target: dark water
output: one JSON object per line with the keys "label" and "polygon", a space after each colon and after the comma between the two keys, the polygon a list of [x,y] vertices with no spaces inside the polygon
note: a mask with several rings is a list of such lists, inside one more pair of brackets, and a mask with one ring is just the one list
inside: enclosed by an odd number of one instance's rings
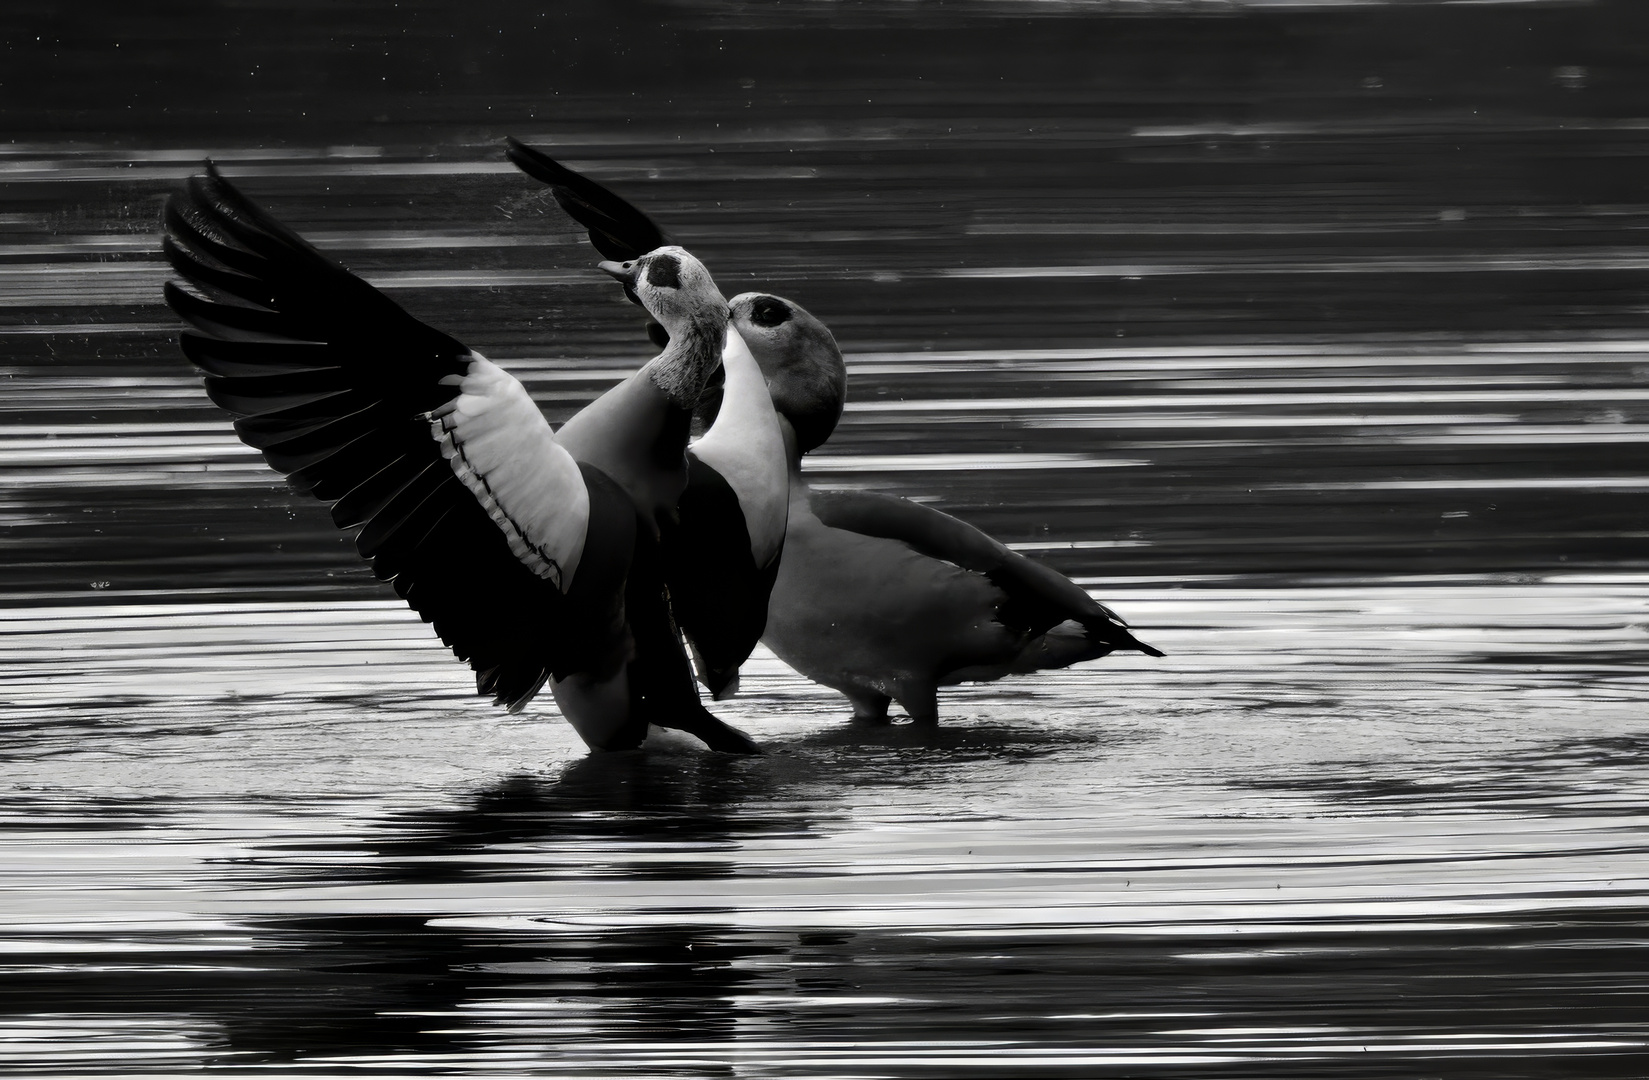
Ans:
{"label": "dark water", "polygon": [[[955,5],[640,3],[620,8],[356,4],[5,11],[0,194],[0,1073],[860,1077],[1639,1077],[1649,1073],[1649,682],[1649,455],[1644,10],[1628,4],[977,3]],[[510,718],[473,697],[468,673],[360,567],[321,509],[287,493],[202,395],[159,298],[158,206],[208,152],[251,194],[415,312],[514,370],[558,421],[646,357],[634,318],[551,201],[500,157],[505,133],[545,143],[654,211],[735,290],[785,293],[827,320],[848,352],[851,403],[813,478],[929,499],[1078,578],[1170,653],[945,693],[939,731],[848,732],[842,701],[759,653],[725,714],[772,751],[732,761],[665,739],[636,754],[589,759],[549,704]]]}

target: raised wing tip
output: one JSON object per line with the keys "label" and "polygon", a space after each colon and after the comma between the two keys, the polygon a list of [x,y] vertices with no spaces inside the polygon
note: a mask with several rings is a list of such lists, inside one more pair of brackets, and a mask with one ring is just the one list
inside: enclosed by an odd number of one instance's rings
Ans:
{"label": "raised wing tip", "polygon": [[197,199],[203,197],[213,200],[221,200],[225,191],[238,194],[237,190],[220,171],[215,161],[209,157],[203,160],[203,172],[195,174],[188,179],[187,188]]}
{"label": "raised wing tip", "polygon": [[569,175],[577,176],[556,160],[512,137],[506,137],[506,157],[521,170],[534,178],[553,185],[566,184]]}
{"label": "raised wing tip", "polygon": [[173,193],[172,199],[197,211],[211,211],[221,216],[224,205],[245,201],[238,190],[225,178],[211,160],[206,159],[203,173],[191,174],[182,189]]}
{"label": "raised wing tip", "polygon": [[228,204],[239,210],[256,215],[261,214],[245,195],[226,177],[222,173],[214,161],[209,158],[204,161],[205,172],[191,177],[189,183],[192,190],[204,192],[211,199],[220,204]]}
{"label": "raised wing tip", "polygon": [[527,175],[550,186],[553,197],[566,213],[586,228],[592,244],[603,257],[618,261],[628,261],[673,241],[669,233],[623,197],[542,152],[511,137],[506,137],[506,157]]}

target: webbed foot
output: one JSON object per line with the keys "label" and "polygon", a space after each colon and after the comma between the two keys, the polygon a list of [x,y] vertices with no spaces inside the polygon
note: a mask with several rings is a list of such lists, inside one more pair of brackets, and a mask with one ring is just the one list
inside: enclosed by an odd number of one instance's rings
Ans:
{"label": "webbed foot", "polygon": [[672,716],[666,723],[655,718],[653,722],[658,726],[682,731],[699,739],[711,750],[730,754],[758,755],[763,753],[761,747],[747,735],[721,720],[702,707],[695,711],[689,711],[684,715]]}

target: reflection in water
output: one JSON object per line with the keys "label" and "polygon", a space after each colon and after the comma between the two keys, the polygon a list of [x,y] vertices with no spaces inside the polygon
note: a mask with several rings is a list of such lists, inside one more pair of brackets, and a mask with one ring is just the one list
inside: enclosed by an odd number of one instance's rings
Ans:
{"label": "reflection in water", "polygon": [[[563,766],[552,779],[524,773],[492,785],[453,808],[404,810],[390,814],[366,836],[312,852],[310,860],[281,858],[266,864],[271,883],[301,880],[387,884],[410,882],[568,879],[613,876],[638,879],[681,880],[728,876],[736,871],[740,837],[784,837],[805,842],[812,825],[793,802],[771,803],[772,776],[724,755],[685,756],[627,753],[583,757]],[[236,874],[238,884],[256,880],[256,875]]]}

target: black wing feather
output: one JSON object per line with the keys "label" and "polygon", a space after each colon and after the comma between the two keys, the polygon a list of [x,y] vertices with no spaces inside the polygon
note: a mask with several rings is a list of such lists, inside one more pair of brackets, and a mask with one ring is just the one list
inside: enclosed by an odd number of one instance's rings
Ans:
{"label": "black wing feather", "polygon": [[[206,284],[227,294],[265,306],[273,305],[275,298],[260,273],[262,260],[256,255],[221,241],[220,235],[204,225],[205,218],[192,206],[186,209],[175,196],[168,202],[164,215],[168,242],[163,241],[163,251],[175,270],[190,281]],[[188,192],[191,198],[201,197],[191,184]]]}
{"label": "black wing feather", "polygon": [[216,303],[200,299],[182,289],[175,282],[167,281],[164,286],[164,298],[174,312],[208,337],[222,341],[266,342],[281,341],[284,328],[280,314],[264,308],[222,302]]}
{"label": "black wing feather", "polygon": [[[438,457],[432,459],[418,455],[408,455],[396,459],[334,502],[331,509],[334,522],[339,528],[346,529],[366,524],[386,505],[406,488],[428,478],[430,472],[438,466],[450,473],[450,468]],[[446,473],[435,473],[436,481],[444,480]]]}
{"label": "black wing feather", "polygon": [[387,409],[378,403],[341,417],[318,417],[296,423],[280,414],[245,417],[236,420],[235,427],[242,441],[262,451],[267,461],[279,471],[286,472],[289,468],[282,463],[284,455],[309,452],[322,446],[332,446],[381,429],[386,422]]}
{"label": "black wing feather", "polygon": [[[180,345],[186,357],[204,372],[229,377],[251,375],[293,374],[321,369],[335,364],[331,350],[325,344],[289,339],[249,341],[218,338],[208,333],[186,331],[180,337]],[[176,290],[176,295],[187,296],[180,290]]]}
{"label": "black wing feather", "polygon": [[330,501],[339,499],[395,460],[421,451],[421,443],[428,435],[411,426],[364,434],[341,445],[328,445],[307,453],[284,454],[282,464],[292,484],[320,499]]}
{"label": "black wing feather", "polygon": [[277,413],[289,417],[318,415],[335,416],[357,411],[361,400],[359,393],[352,390],[344,380],[326,376],[324,369],[299,375],[277,375],[264,379],[246,378],[230,379],[207,375],[203,381],[208,396],[226,411],[244,416],[263,416]]}
{"label": "black wing feather", "polygon": [[360,530],[356,540],[358,549],[364,557],[372,560],[375,575],[381,580],[391,580],[402,570],[389,553],[415,547],[433,529],[455,509],[456,495],[444,484],[425,490],[419,500],[399,500],[394,513],[380,512]]}
{"label": "black wing feather", "polygon": [[552,194],[562,209],[586,228],[592,244],[603,257],[623,262],[633,260],[659,247],[675,243],[669,234],[647,215],[604,186],[570,169],[546,155],[512,138],[506,138],[506,155],[521,170],[550,186]]}

